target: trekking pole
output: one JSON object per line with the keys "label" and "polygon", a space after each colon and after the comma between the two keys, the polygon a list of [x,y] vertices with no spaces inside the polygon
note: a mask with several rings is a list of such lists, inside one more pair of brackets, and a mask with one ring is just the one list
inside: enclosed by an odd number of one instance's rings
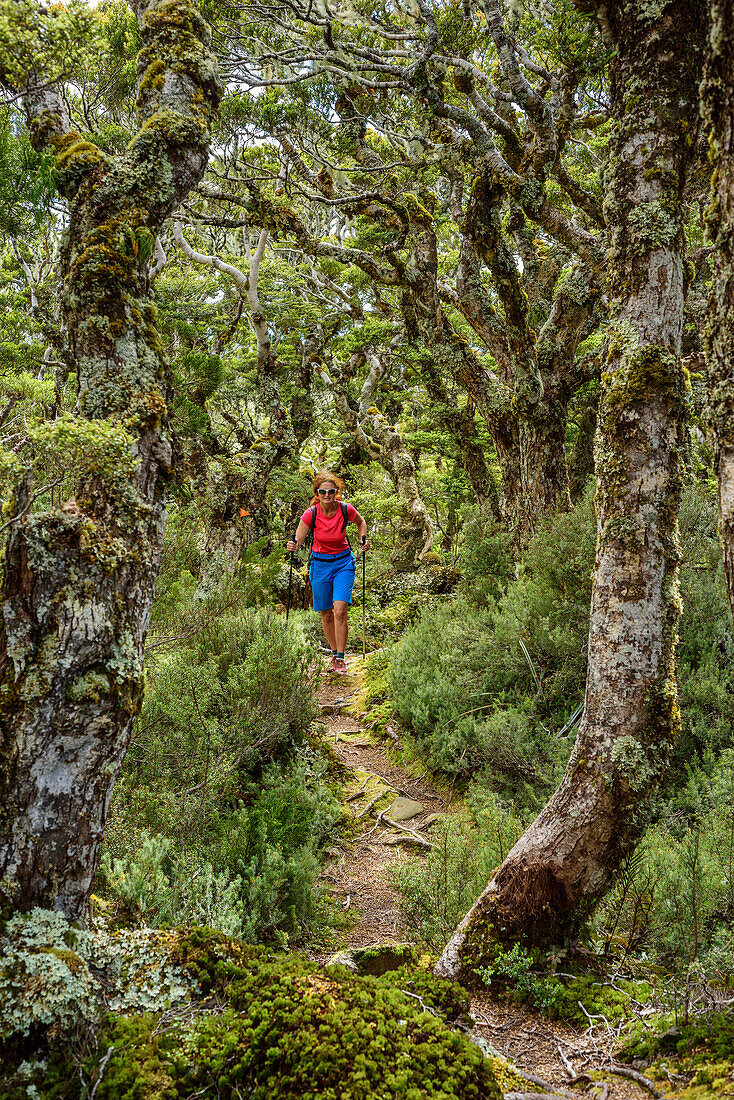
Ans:
{"label": "trekking pole", "polygon": [[[366,617],[365,594],[365,571],[366,567],[365,552],[363,548],[362,555],[362,572],[363,576],[362,593],[363,630],[363,660],[366,660]],[[366,535],[363,535],[361,539],[362,547],[366,540]]]}
{"label": "trekking pole", "polygon": [[[286,617],[286,624],[287,626],[291,602],[292,580],[292,576],[294,560],[294,551],[290,551],[290,556],[289,580],[288,589],[288,595]],[[296,538],[296,535],[294,531],[291,541],[295,542]]]}

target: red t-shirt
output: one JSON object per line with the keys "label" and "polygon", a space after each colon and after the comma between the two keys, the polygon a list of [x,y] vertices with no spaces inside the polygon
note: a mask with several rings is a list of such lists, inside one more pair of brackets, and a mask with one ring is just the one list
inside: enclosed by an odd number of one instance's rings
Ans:
{"label": "red t-shirt", "polygon": [[[343,516],[341,506],[338,502],[337,509],[333,516],[327,517],[322,510],[320,505],[316,506],[315,528],[312,548],[314,553],[336,554],[348,549],[346,531],[342,530],[343,524]],[[352,505],[346,504],[348,522],[355,522],[357,517],[357,511]],[[311,527],[311,507],[303,513],[301,520],[307,527]]]}

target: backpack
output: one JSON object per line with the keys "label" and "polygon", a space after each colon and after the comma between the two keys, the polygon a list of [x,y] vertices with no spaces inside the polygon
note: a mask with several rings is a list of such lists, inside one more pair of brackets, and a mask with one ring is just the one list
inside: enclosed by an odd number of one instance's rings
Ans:
{"label": "backpack", "polygon": [[[310,507],[311,517],[311,522],[309,536],[308,535],[309,550],[308,565],[310,565],[312,559],[316,517],[318,510],[318,505],[314,505]],[[347,504],[341,500],[339,503],[342,516],[342,526],[341,531],[343,534],[347,527],[348,521]],[[352,549],[347,535],[346,539],[349,549]]]}

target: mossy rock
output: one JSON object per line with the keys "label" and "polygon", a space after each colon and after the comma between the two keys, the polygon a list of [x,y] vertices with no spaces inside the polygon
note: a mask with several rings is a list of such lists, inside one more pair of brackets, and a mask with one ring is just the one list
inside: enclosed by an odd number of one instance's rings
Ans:
{"label": "mossy rock", "polygon": [[421,954],[413,944],[375,944],[364,947],[345,949],[334,955],[329,961],[329,965],[338,965],[343,966],[357,974],[379,976],[406,965],[420,966]]}

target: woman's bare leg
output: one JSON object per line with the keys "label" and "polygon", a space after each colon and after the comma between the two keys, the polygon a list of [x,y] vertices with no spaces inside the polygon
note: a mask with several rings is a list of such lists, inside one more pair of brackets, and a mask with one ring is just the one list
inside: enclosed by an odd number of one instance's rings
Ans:
{"label": "woman's bare leg", "polygon": [[338,648],[336,643],[335,626],[335,613],[333,609],[321,611],[322,623],[325,635],[330,648],[334,653]]}
{"label": "woman's bare leg", "polygon": [[348,602],[336,600],[334,604],[333,615],[336,645],[333,647],[340,653],[344,653],[346,649],[348,637],[348,612],[349,606]]}

